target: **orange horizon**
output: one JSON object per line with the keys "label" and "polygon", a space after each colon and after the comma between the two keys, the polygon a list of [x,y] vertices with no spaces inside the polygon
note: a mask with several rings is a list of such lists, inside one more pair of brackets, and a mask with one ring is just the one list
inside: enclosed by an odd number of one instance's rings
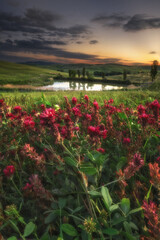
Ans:
{"label": "orange horizon", "polygon": [[9,52],[7,54],[8,56],[25,57],[27,62],[27,58],[30,58],[34,61],[46,61],[58,63],[65,64],[91,64],[95,65],[100,64],[116,64],[128,66],[145,66],[150,66],[153,62],[153,61],[157,59],[155,59],[148,62],[139,62],[122,60],[115,62],[105,62],[105,58],[100,58],[94,61],[90,60],[76,59],[72,59],[60,58],[49,55],[41,54],[36,54],[23,52],[19,53]]}

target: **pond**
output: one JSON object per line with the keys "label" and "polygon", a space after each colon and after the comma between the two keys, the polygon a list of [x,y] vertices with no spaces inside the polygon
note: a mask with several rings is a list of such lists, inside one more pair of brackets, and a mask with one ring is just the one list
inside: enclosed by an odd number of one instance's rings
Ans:
{"label": "pond", "polygon": [[112,90],[119,90],[124,88],[124,86],[110,85],[102,83],[87,83],[83,82],[67,81],[53,81],[55,82],[51,85],[40,87],[37,89],[46,90],[57,90],[55,91],[62,90],[76,90],[91,91],[95,91]]}

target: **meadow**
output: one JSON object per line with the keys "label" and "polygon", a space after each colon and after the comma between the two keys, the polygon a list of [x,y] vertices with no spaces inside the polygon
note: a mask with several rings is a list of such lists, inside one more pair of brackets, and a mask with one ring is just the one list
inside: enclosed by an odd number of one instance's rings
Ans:
{"label": "meadow", "polygon": [[139,90],[135,91],[78,92],[21,92],[17,91],[0,93],[0,180],[1,192],[0,215],[0,236],[8,240],[24,239],[49,240],[90,240],[94,239],[125,240],[150,240],[159,239],[160,233],[159,205],[160,157],[160,117],[159,113],[160,105],[159,91],[153,90]]}

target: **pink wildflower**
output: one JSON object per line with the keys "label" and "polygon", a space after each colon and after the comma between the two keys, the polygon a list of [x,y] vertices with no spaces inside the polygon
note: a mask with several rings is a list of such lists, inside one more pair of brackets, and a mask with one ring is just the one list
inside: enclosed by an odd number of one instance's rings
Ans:
{"label": "pink wildflower", "polygon": [[130,138],[123,138],[123,143],[127,145],[130,144],[131,141]]}
{"label": "pink wildflower", "polygon": [[12,177],[15,171],[15,167],[12,165],[10,165],[6,167],[3,171],[4,175],[7,177]]}
{"label": "pink wildflower", "polygon": [[75,97],[72,98],[72,102],[75,106],[77,102],[77,98]]}
{"label": "pink wildflower", "polygon": [[16,106],[12,109],[17,113],[21,112],[22,108],[20,106]]}
{"label": "pink wildflower", "polygon": [[141,156],[140,154],[136,153],[133,158],[129,163],[128,165],[124,170],[125,179],[130,179],[133,175],[134,177],[135,172],[139,171],[140,168],[144,165],[144,161]]}
{"label": "pink wildflower", "polygon": [[105,153],[105,149],[101,148],[99,148],[97,149],[95,150],[101,153]]}

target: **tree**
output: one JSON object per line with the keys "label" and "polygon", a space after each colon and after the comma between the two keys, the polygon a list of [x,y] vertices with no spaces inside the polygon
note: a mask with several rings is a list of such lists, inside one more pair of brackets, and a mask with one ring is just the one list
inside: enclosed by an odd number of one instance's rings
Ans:
{"label": "tree", "polygon": [[127,72],[124,68],[123,73],[123,80],[126,81],[127,79]]}
{"label": "tree", "polygon": [[155,79],[158,71],[158,61],[156,60],[154,60],[152,66],[151,64],[151,69],[150,76],[151,74],[152,83]]}
{"label": "tree", "polygon": [[106,78],[105,77],[105,73],[103,71],[102,73],[102,79]]}
{"label": "tree", "polygon": [[83,78],[85,78],[86,72],[85,67],[83,67],[82,72]]}
{"label": "tree", "polygon": [[88,71],[86,73],[87,78],[89,79],[90,75]]}
{"label": "tree", "polygon": [[72,72],[73,71],[69,69],[68,71],[69,77],[70,78],[71,78]]}
{"label": "tree", "polygon": [[76,72],[77,74],[76,70],[70,70],[68,71],[69,75],[69,78],[75,78],[76,76]]}
{"label": "tree", "polygon": [[77,70],[78,78],[80,78],[81,74],[80,70]]}

